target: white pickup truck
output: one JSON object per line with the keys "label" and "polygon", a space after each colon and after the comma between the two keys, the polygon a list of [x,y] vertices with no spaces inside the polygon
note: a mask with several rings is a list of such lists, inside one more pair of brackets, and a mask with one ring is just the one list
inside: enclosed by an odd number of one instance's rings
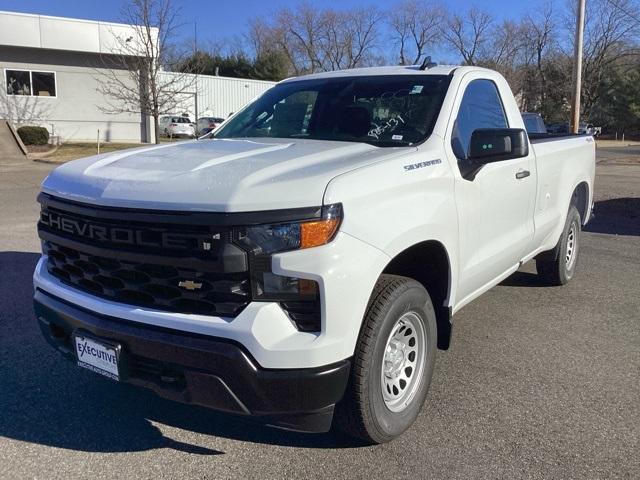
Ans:
{"label": "white pickup truck", "polygon": [[116,380],[145,386],[168,398],[253,417],[271,425],[301,431],[327,431],[333,424],[368,442],[386,442],[399,435],[413,423],[426,399],[437,350],[449,347],[453,314],[517,270],[525,262],[535,259],[538,272],[549,284],[561,285],[573,278],[579,253],[581,228],[591,216],[596,147],[591,136],[528,135],[508,84],[498,73],[481,68],[448,66],[410,67],[397,66],[323,73],[282,81],[228,120],[208,138],[101,155],[72,162],[55,169],[42,184],[39,231],[44,253],[34,273],[36,315],[45,338],[57,349],[79,365]]}

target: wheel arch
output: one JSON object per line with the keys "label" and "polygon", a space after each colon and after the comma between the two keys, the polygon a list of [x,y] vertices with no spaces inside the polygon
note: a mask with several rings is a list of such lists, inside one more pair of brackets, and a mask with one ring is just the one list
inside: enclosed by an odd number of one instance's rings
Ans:
{"label": "wheel arch", "polygon": [[574,189],[571,196],[570,205],[576,206],[581,218],[582,225],[584,225],[589,221],[588,217],[590,209],[589,203],[590,195],[589,186],[586,181],[581,181],[583,182],[578,183]]}
{"label": "wheel arch", "polygon": [[559,253],[560,247],[559,243],[566,220],[566,216],[573,205],[579,212],[582,226],[586,224],[589,220],[588,216],[590,211],[590,197],[589,184],[584,180],[576,182],[568,202],[563,204],[566,206],[566,213],[562,218],[562,222],[557,226],[558,232],[556,237],[556,242],[552,248],[539,254],[534,258],[544,261],[551,261],[557,259]]}
{"label": "wheel arch", "polygon": [[431,297],[436,317],[437,324],[438,348],[446,351],[450,344],[452,330],[451,319],[451,307],[446,305],[450,295],[452,282],[452,272],[449,254],[445,246],[437,240],[427,240],[415,244],[401,251],[390,260],[383,270],[381,274],[394,274],[414,279],[423,285]]}

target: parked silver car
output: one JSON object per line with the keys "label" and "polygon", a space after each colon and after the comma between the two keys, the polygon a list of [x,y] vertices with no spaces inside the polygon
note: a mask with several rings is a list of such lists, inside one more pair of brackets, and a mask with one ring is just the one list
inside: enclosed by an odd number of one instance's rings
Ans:
{"label": "parked silver car", "polygon": [[202,117],[197,120],[197,131],[199,136],[203,135],[211,131],[216,128],[222,123],[223,123],[225,119],[218,117]]}
{"label": "parked silver car", "polygon": [[160,133],[164,135],[173,137],[180,136],[187,136],[193,139],[196,135],[195,125],[187,116],[163,116],[159,118]]}

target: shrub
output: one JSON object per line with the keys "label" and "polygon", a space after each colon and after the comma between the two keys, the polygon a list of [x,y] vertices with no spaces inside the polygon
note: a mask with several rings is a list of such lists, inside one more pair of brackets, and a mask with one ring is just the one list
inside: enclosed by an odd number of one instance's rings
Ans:
{"label": "shrub", "polygon": [[43,127],[33,126],[23,126],[17,129],[18,134],[25,145],[44,145],[48,143],[49,137],[49,133],[47,129]]}

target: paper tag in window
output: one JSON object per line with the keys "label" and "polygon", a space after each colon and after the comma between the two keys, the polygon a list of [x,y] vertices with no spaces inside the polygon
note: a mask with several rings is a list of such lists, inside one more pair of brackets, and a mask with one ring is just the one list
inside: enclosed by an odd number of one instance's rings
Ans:
{"label": "paper tag in window", "polygon": [[392,140],[401,140],[403,139],[403,135],[392,135]]}
{"label": "paper tag in window", "polygon": [[422,91],[424,86],[422,85],[415,85],[414,87],[413,85],[411,92],[410,90],[410,94],[420,94]]}

